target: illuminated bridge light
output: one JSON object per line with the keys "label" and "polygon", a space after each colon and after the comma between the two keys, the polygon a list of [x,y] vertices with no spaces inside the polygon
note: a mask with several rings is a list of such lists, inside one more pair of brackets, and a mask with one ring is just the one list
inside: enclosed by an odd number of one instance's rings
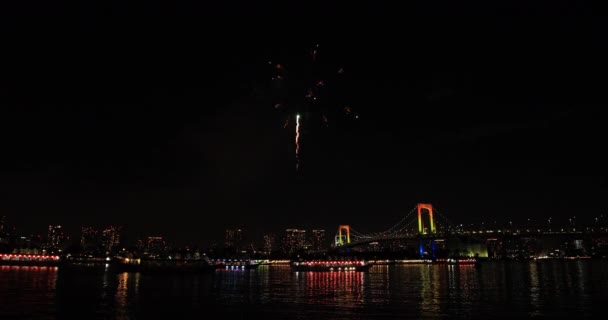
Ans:
{"label": "illuminated bridge light", "polygon": [[433,216],[433,208],[431,204],[418,203],[417,207],[418,219],[418,225],[419,233],[423,234],[427,234],[428,232],[426,227],[422,218],[422,214],[423,210],[429,211],[428,212],[429,216],[430,232],[432,233],[436,233]]}
{"label": "illuminated bridge light", "polygon": [[350,226],[348,225],[340,225],[338,230],[338,234],[336,244],[337,245],[341,246],[345,244],[344,241],[344,236],[342,232],[345,231],[346,233],[346,244],[350,244],[351,243],[350,236]]}

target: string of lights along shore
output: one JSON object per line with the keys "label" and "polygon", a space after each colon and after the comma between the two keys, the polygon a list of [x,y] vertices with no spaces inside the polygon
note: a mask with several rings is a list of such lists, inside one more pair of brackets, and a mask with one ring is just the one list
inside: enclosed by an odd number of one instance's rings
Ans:
{"label": "string of lights along shore", "polygon": [[274,103],[274,108],[280,115],[282,125],[284,129],[295,128],[295,171],[299,172],[302,165],[301,139],[303,139],[302,128],[306,126],[312,130],[329,126],[338,117],[343,117],[354,120],[359,119],[359,114],[351,107],[341,89],[344,85],[344,78],[347,74],[343,66],[339,63],[323,58],[320,45],[317,44],[309,50],[295,55],[295,58],[285,58],[286,61],[275,62],[272,60],[268,62],[272,69],[272,92]]}

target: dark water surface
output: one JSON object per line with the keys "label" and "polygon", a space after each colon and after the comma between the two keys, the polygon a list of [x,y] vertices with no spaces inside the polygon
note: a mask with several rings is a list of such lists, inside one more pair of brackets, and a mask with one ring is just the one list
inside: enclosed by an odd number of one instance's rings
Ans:
{"label": "dark water surface", "polygon": [[151,275],[135,273],[119,273],[104,267],[60,268],[52,267],[0,267],[0,319],[21,318],[35,318],[50,319],[61,318],[88,319],[93,318],[116,319],[145,318],[231,318],[304,319],[383,319],[464,317],[470,318],[557,317],[589,317],[602,314],[608,304],[608,261],[575,260],[570,261],[514,262],[487,262],[479,270],[469,266],[421,265],[389,266],[375,266],[367,273],[295,273],[285,266],[262,266],[258,270],[244,271],[219,270],[212,274],[190,275]]}

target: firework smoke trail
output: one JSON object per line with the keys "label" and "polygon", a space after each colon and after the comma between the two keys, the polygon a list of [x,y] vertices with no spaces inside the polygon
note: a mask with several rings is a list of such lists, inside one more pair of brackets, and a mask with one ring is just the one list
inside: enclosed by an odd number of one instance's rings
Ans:
{"label": "firework smoke trail", "polygon": [[296,164],[296,171],[299,170],[299,148],[300,150],[299,141],[299,129],[300,125],[299,120],[300,116],[298,113],[296,116],[296,133],[295,142],[296,150],[295,148]]}

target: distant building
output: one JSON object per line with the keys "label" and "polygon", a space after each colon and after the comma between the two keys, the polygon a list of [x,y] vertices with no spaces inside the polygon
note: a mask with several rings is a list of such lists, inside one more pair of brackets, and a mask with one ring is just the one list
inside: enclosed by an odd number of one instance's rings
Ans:
{"label": "distant building", "polygon": [[238,228],[240,229],[226,229],[225,236],[225,247],[228,248],[239,248],[242,246],[243,238],[243,233],[242,229]]}
{"label": "distant building", "polygon": [[4,230],[4,228],[5,220],[6,216],[0,216],[0,232],[1,234]]}
{"label": "distant building", "polygon": [[138,253],[142,253],[145,252],[146,248],[146,245],[145,245],[143,240],[142,239],[138,239],[135,246]]}
{"label": "distant building", "polygon": [[503,245],[501,239],[495,238],[488,238],[487,240],[486,238],[486,242],[488,253],[488,257],[494,259],[499,259],[503,258]]}
{"label": "distant building", "polygon": [[100,236],[98,231],[92,227],[81,227],[81,233],[80,246],[84,254],[90,255],[94,255],[98,254],[101,247],[101,242]]}
{"label": "distant building", "polygon": [[65,239],[62,229],[61,225],[49,225],[48,229],[47,242],[47,250],[51,252],[55,252],[59,251],[60,246],[61,242]]}
{"label": "distant building", "polygon": [[146,251],[149,255],[154,256],[160,255],[166,252],[166,244],[165,240],[161,237],[157,236],[158,237],[148,237],[147,240]]}
{"label": "distant building", "polygon": [[12,242],[13,247],[12,252],[22,254],[40,254],[41,252],[40,243],[35,240],[34,236],[17,236],[13,238],[13,244]]}
{"label": "distant building", "polygon": [[326,247],[325,230],[320,230],[316,229],[318,230],[312,230],[311,247],[312,250],[316,252],[322,251],[322,250],[326,249]]}
{"label": "distant building", "polygon": [[283,243],[283,251],[288,254],[296,252],[305,248],[306,246],[306,230],[296,229],[286,229],[285,237]]}
{"label": "distant building", "polygon": [[569,256],[573,257],[578,256],[586,256],[587,252],[582,239],[572,239],[565,242],[565,247],[566,255]]}
{"label": "distant building", "polygon": [[102,233],[102,244],[106,254],[113,252],[119,246],[120,242],[120,236],[121,226],[108,226]]}
{"label": "distant building", "polygon": [[274,251],[272,250],[276,250],[276,238],[274,234],[266,234],[265,236],[264,234],[264,239],[263,250],[265,254],[270,254]]}

